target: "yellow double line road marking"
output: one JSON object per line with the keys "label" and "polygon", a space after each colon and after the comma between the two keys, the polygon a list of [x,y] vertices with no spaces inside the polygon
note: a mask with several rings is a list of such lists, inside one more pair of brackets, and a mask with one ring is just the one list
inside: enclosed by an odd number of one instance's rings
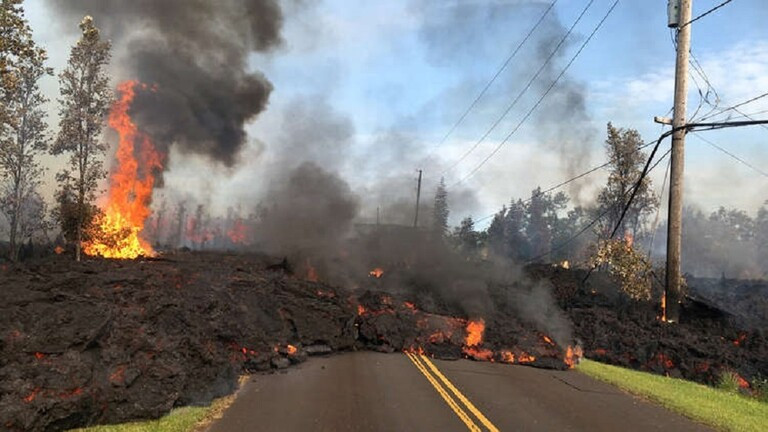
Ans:
{"label": "yellow double line road marking", "polygon": [[[471,412],[480,423],[490,432],[499,432],[499,430],[447,379],[431,361],[428,357],[420,354],[418,355],[406,352],[407,356],[432,385],[448,405],[464,423],[470,431],[482,432],[483,429],[478,426],[475,422],[463,409],[462,405]],[[458,402],[449,394],[446,388],[452,392]],[[442,386],[438,380],[442,381]]]}

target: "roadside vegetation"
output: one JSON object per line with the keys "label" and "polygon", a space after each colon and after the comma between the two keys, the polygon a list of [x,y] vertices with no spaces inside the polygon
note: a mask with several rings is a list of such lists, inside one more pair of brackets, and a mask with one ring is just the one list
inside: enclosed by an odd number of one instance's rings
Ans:
{"label": "roadside vegetation", "polygon": [[[114,425],[106,425],[77,429],[69,432],[202,432],[213,422],[219,419],[235,399],[235,394],[212,401],[211,405],[199,407],[183,407],[175,409],[161,419],[138,422],[134,422]],[[241,378],[241,384],[245,381]]]}
{"label": "roadside vegetation", "polygon": [[756,399],[745,395],[740,392],[738,384],[735,380],[724,375],[717,389],[689,381],[635,371],[584,359],[578,367],[578,371],[590,376],[614,385],[636,395],[660,404],[666,408],[719,430],[728,431],[764,431],[768,420],[768,404],[763,396]]}

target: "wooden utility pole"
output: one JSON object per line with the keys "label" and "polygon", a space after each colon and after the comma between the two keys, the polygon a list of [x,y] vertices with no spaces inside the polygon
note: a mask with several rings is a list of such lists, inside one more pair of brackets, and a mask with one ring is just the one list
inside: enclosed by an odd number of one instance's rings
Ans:
{"label": "wooden utility pole", "polygon": [[690,22],[692,15],[692,0],[679,0],[679,7],[674,104],[673,126],[670,181],[666,275],[666,286],[664,303],[666,307],[666,320],[672,322],[679,322],[681,291],[681,240],[682,224],[684,157],[684,148],[686,131],[684,127],[686,123],[687,82],[690,46],[691,28]]}
{"label": "wooden utility pole", "polygon": [[419,211],[420,203],[421,185],[422,183],[422,174],[423,174],[422,170],[419,170],[418,183],[417,187],[417,191],[416,206],[414,224],[414,228],[417,228],[418,224]]}

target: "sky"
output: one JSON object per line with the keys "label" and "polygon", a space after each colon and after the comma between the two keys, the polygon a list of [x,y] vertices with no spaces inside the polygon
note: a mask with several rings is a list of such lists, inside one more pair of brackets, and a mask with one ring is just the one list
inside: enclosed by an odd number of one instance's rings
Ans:
{"label": "sky", "polygon": [[[527,84],[590,0],[559,0],[537,30],[462,123],[443,140],[495,72],[535,24],[550,2],[517,0],[332,0],[316,1],[286,0],[282,46],[267,53],[253,53],[249,60],[251,69],[262,71],[275,87],[266,110],[248,125],[249,143],[235,168],[218,167],[196,156],[172,153],[163,194],[199,200],[222,214],[228,206],[254,206],[275,176],[274,162],[305,121],[314,126],[302,139],[312,142],[304,151],[336,155],[328,163],[363,197],[368,216],[390,193],[386,188],[399,188],[404,196],[412,195],[418,170],[423,170],[425,194],[429,197],[442,176],[449,186],[453,224],[467,215],[479,219],[496,211],[512,198],[526,198],[537,185],[546,188],[605,162],[603,147],[606,123],[638,130],[646,141],[655,140],[663,130],[652,117],[667,114],[672,105],[675,53],[667,19],[667,0],[621,0],[558,83],[528,119],[521,121],[608,11],[614,0],[594,0],[540,75],[496,127],[467,157],[456,163],[482,137]],[[768,3],[762,0],[736,0],[692,25],[692,52],[725,108],[768,91]],[[720,206],[741,208],[753,212],[768,199],[768,178],[691,134],[686,145],[685,202],[711,212]],[[50,65],[58,72],[65,66],[70,46],[77,40],[77,22],[67,22],[50,11],[47,0],[26,0],[25,7],[37,42],[51,52]],[[768,128],[753,127],[700,133],[703,137],[762,170],[768,172]],[[591,204],[608,173],[600,171],[565,188],[575,204]],[[693,114],[707,86],[701,76],[693,72],[689,87],[689,114]],[[52,133],[57,130],[57,81],[51,77],[42,85],[51,100],[49,108]],[[61,162],[47,157],[50,168],[45,194],[49,197],[56,186],[53,177]],[[768,110],[768,97],[742,107],[742,112],[753,113]],[[694,0],[694,17],[718,4],[720,0]],[[658,194],[663,183],[666,161],[651,175]],[[487,158],[511,131],[512,135],[491,158]],[[712,108],[705,103],[699,110],[699,116]],[[114,41],[119,58],[121,41]],[[754,117],[768,118],[768,111]]]}

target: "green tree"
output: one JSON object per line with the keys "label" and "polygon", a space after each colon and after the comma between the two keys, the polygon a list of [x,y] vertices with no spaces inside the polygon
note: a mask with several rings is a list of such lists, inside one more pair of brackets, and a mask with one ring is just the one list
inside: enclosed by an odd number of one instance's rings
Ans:
{"label": "green tree", "polygon": [[31,30],[24,16],[24,11],[22,6],[23,0],[0,0],[0,98],[4,103],[0,105],[0,127],[3,131],[17,121],[7,108],[5,101],[14,94],[19,82],[19,65],[25,63],[27,59],[35,56],[35,46],[31,36]]}
{"label": "green tree", "polygon": [[[606,216],[600,222],[599,233],[602,238],[609,236],[618,223],[622,213],[631,195],[632,190],[638,181],[647,157],[641,149],[642,141],[640,134],[636,130],[616,128],[608,122],[605,146],[610,164],[610,174],[606,185],[598,196],[598,207],[596,211],[601,214],[607,212]],[[630,233],[636,238],[642,234],[649,215],[655,211],[658,205],[658,200],[652,189],[650,178],[645,177],[640,184],[634,199],[619,227],[619,234]]]}
{"label": "green tree", "polygon": [[472,217],[467,217],[462,220],[459,226],[454,229],[454,236],[458,246],[459,250],[469,258],[475,257],[481,247],[481,236],[475,229]]}
{"label": "green tree", "polygon": [[110,108],[114,95],[110,87],[106,69],[111,58],[111,42],[103,40],[90,15],[86,16],[79,25],[83,35],[72,49],[67,67],[60,75],[61,94],[60,105],[61,120],[59,133],[51,151],[53,155],[70,154],[69,168],[57,174],[57,179],[62,186],[59,192],[59,203],[71,204],[74,199],[74,207],[58,212],[59,217],[70,215],[75,219],[67,221],[59,219],[63,229],[74,228],[74,233],[70,232],[69,241],[75,242],[76,260],[80,261],[81,245],[84,239],[83,231],[90,225],[95,214],[91,204],[95,199],[99,180],[105,178],[106,173],[103,167],[103,157],[107,148],[101,137],[105,118]]}
{"label": "green tree", "polygon": [[10,259],[16,262],[22,241],[29,239],[37,230],[45,228],[45,205],[38,192],[44,172],[39,160],[40,155],[48,149],[49,139],[47,135],[46,115],[43,107],[47,100],[39,89],[39,80],[46,75],[51,75],[52,71],[44,66],[47,56],[44,50],[35,47],[32,54],[16,65],[15,75],[16,85],[4,95],[3,104],[6,113],[14,119],[0,133],[3,144],[0,148],[0,171],[3,176],[0,186],[0,210],[9,221]]}
{"label": "green tree", "polygon": [[569,200],[566,194],[562,192],[554,195],[550,193],[542,193],[541,188],[537,187],[531,194],[531,197],[526,207],[526,212],[527,222],[525,226],[526,232],[526,236],[530,245],[531,258],[535,258],[542,259],[548,256],[553,246],[553,233],[557,226],[559,217],[558,213],[565,209]]}
{"label": "green tree", "polygon": [[448,219],[449,215],[448,198],[447,190],[445,184],[444,178],[441,178],[440,182],[437,186],[434,199],[432,229],[441,236],[447,235],[448,230]]}

